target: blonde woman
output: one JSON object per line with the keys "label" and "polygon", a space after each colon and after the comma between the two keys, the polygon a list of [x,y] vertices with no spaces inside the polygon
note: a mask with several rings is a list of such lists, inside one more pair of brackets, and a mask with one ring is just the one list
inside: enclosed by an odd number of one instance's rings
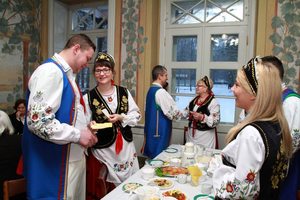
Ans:
{"label": "blonde woman", "polygon": [[216,127],[220,121],[220,106],[219,102],[215,99],[213,94],[211,90],[212,90],[213,86],[213,81],[205,75],[204,77],[197,82],[196,88],[196,92],[197,96],[193,99],[185,109],[180,111],[183,117],[188,117],[189,123],[189,129],[186,138],[187,138],[187,142],[191,142],[200,146],[208,148],[216,148]]}
{"label": "blonde woman", "polygon": [[274,66],[262,64],[260,59],[256,57],[252,59],[244,66],[239,70],[235,85],[231,88],[236,98],[236,106],[246,110],[247,116],[243,121],[229,131],[226,138],[227,145],[222,151],[222,161],[219,161],[219,167],[213,172],[213,184],[217,199],[270,199],[274,200],[279,199],[279,193],[287,171],[288,160],[292,155],[292,143],[288,125],[283,112],[281,86],[278,71]]}

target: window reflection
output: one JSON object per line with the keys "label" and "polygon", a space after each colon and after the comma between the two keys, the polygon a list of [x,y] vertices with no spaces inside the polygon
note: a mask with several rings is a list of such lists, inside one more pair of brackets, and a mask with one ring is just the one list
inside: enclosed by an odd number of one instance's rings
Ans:
{"label": "window reflection", "polygon": [[211,61],[216,62],[237,62],[238,58],[238,49],[239,39],[238,34],[214,34],[216,35],[211,35]]}
{"label": "window reflection", "polygon": [[197,36],[174,36],[173,39],[173,48],[172,60],[175,62],[181,62],[179,61],[188,62],[193,62],[197,61]]}
{"label": "window reflection", "polygon": [[171,93],[174,94],[195,94],[196,76],[196,69],[172,69],[172,84]]}

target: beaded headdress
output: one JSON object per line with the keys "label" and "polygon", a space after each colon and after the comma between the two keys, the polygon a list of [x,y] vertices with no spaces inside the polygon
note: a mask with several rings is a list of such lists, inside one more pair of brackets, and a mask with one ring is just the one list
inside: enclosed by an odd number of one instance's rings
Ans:
{"label": "beaded headdress", "polygon": [[258,76],[257,67],[256,65],[258,57],[254,57],[256,58],[252,58],[247,64],[242,67],[242,71],[244,74],[246,78],[246,80],[251,89],[252,93],[256,96],[257,95],[258,83]]}
{"label": "beaded headdress", "polygon": [[104,52],[99,52],[95,59],[95,62],[98,62],[102,60],[108,61],[111,65],[112,68],[114,68],[115,62],[114,58],[109,54]]}
{"label": "beaded headdress", "polygon": [[204,76],[201,80],[203,81],[210,91],[211,87],[209,82],[209,78],[206,76]]}

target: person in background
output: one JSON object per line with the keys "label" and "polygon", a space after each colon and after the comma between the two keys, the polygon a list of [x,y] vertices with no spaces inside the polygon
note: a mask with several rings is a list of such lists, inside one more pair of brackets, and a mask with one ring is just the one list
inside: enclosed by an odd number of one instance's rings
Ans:
{"label": "person in background", "polygon": [[189,102],[188,106],[184,109],[180,111],[183,117],[185,118],[189,117],[189,129],[186,138],[187,138],[187,142],[191,142],[200,146],[207,148],[211,148],[216,149],[216,140],[217,136],[216,127],[220,121],[220,105],[218,101],[214,98],[214,94],[212,93],[213,83],[211,79],[205,76],[197,82],[196,88],[196,92],[197,96]]}
{"label": "person in background", "polygon": [[86,198],[86,161],[84,152],[90,147],[97,143],[97,138],[93,132],[87,128],[87,122],[85,116],[85,107],[80,90],[75,82],[76,74],[80,72],[84,67],[88,67],[89,62],[92,58],[96,47],[89,37],[83,34],[77,34],[70,38],[62,51],[47,60],[33,72],[28,83],[27,100],[27,114],[23,131],[22,149],[23,161],[23,174],[27,182],[27,193],[28,199],[65,199],[69,200]]}
{"label": "person in background", "polygon": [[[22,135],[15,135],[14,133],[14,129],[9,118],[9,117],[4,111],[0,110],[0,183],[2,187],[4,182],[4,181],[11,180],[13,180],[23,178],[23,176],[17,175],[16,171],[18,164],[20,158],[22,153],[21,146],[22,139]],[[14,197],[13,196],[14,200],[21,199],[26,199],[26,194],[22,194]],[[4,199],[3,198],[3,189],[1,189],[0,192],[0,200]]]}
{"label": "person in background", "polygon": [[123,87],[115,85],[112,79],[116,72],[114,71],[115,63],[114,59],[109,53],[99,52],[94,61],[94,72],[98,85],[84,96],[84,100],[87,108],[86,114],[88,121],[92,121],[91,126],[97,123],[112,123],[112,127],[100,129],[96,132],[99,141],[90,149],[88,164],[87,181],[87,199],[97,199],[102,198],[97,195],[97,190],[100,190],[104,188],[97,188],[96,178],[99,176],[100,170],[103,174],[107,173],[106,169],[108,170],[107,179],[105,180],[112,189],[120,184],[133,174],[139,170],[138,160],[135,147],[133,141],[133,137],[131,128],[137,125],[141,118],[140,110],[136,104],[129,90]]}
{"label": "person in background", "polygon": [[167,70],[164,66],[158,65],[153,68],[152,73],[152,77],[153,81],[152,85],[148,91],[146,99],[145,119],[144,136],[144,143],[141,152],[144,155],[151,158],[154,158],[166,148],[169,146],[171,138],[172,132],[172,121],[179,121],[181,118],[181,116],[177,105],[169,93],[162,87],[166,85],[168,79],[167,74]]}
{"label": "person in background", "polygon": [[283,108],[289,127],[290,133],[292,138],[293,146],[293,156],[290,162],[288,171],[288,175],[286,178],[282,191],[279,198],[283,200],[287,199],[292,200],[297,200],[297,191],[300,190],[300,175],[299,171],[300,165],[300,151],[299,153],[300,145],[300,95],[295,92],[287,87],[285,83],[283,83],[284,69],[281,61],[277,57],[273,56],[266,56],[262,58],[262,63],[271,64],[276,67],[279,71],[280,78],[282,85],[282,94]]}
{"label": "person in background", "polygon": [[9,117],[13,126],[15,130],[14,134],[21,134],[23,133],[23,129],[25,118],[25,110],[26,100],[24,99],[18,99],[15,103],[14,107],[15,111],[13,114],[9,115]]}
{"label": "person in background", "polygon": [[231,88],[236,98],[236,106],[243,109],[248,113],[246,117],[242,122],[230,129],[226,137],[227,146],[222,151],[222,157],[212,158],[217,160],[218,166],[213,173],[213,187],[216,195],[215,199],[257,199],[261,200],[270,199],[275,200],[279,199],[279,195],[282,188],[287,170],[288,161],[292,155],[292,140],[282,106],[281,99],[281,83],[278,78],[279,74],[277,69],[272,64],[264,63],[257,57],[252,59],[238,71],[235,85]]}

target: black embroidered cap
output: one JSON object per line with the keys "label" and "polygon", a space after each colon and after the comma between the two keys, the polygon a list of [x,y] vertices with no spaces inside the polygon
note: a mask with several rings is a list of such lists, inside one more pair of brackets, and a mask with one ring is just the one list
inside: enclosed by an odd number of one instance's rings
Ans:
{"label": "black embroidered cap", "polygon": [[114,68],[115,62],[114,58],[109,54],[104,52],[99,52],[95,59],[95,62],[98,62],[102,60],[108,61],[111,65],[112,69]]}
{"label": "black embroidered cap", "polygon": [[257,95],[258,83],[257,69],[256,67],[257,57],[253,58],[247,63],[247,64],[242,67],[242,71],[244,74],[246,78],[246,80],[251,89],[252,93],[256,96]]}
{"label": "black embroidered cap", "polygon": [[210,91],[211,89],[211,88],[208,77],[206,76],[204,76],[201,80],[203,81],[208,88]]}

